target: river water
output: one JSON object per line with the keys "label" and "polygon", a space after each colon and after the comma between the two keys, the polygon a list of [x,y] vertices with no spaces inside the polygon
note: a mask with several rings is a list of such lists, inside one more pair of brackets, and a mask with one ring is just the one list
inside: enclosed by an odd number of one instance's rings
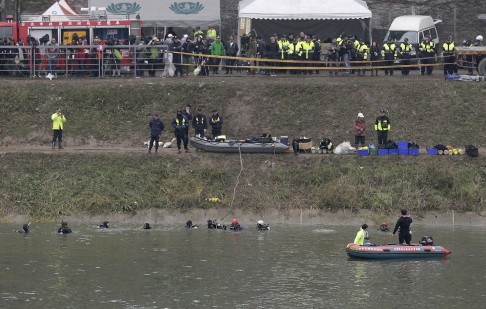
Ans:
{"label": "river water", "polygon": [[[73,234],[58,236],[56,224],[32,224],[30,234],[17,234],[13,230],[21,228],[19,224],[0,224],[0,308],[440,308],[483,308],[486,301],[486,241],[486,229],[469,227],[431,228],[415,226],[413,242],[425,235],[433,236],[435,241],[453,252],[447,258],[434,260],[399,260],[373,261],[353,260],[346,256],[345,245],[353,240],[358,228],[347,226],[307,226],[289,225],[273,226],[270,231],[257,231],[253,225],[241,232],[186,228],[182,226],[154,226],[152,230],[142,230],[139,226],[119,225],[103,230],[87,225],[73,225]],[[370,234],[374,243],[386,243],[396,241],[396,237],[371,229]]]}

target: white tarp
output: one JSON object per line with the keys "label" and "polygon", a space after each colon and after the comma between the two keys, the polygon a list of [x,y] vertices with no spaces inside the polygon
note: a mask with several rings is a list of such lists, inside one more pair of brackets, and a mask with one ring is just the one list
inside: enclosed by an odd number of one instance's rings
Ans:
{"label": "white tarp", "polygon": [[36,17],[33,21],[42,21],[42,16],[47,16],[51,17],[49,21],[67,21],[76,16],[78,16],[76,12],[67,4],[65,0],[59,0],[61,1],[56,2],[49,7],[41,16]]}
{"label": "white tarp", "polygon": [[200,26],[205,27],[212,25],[216,26],[220,24],[220,0],[202,0],[186,1],[164,0],[135,0],[131,1],[123,0],[90,0],[89,7],[105,7],[107,15],[121,15],[127,18],[134,19],[138,14],[144,26],[190,27]]}
{"label": "white tarp", "polygon": [[367,19],[372,17],[372,13],[367,7],[366,3],[361,0],[241,0],[239,7],[239,18],[264,19],[282,19],[286,20],[293,19],[302,19],[306,20],[313,19],[321,20],[334,19]]}

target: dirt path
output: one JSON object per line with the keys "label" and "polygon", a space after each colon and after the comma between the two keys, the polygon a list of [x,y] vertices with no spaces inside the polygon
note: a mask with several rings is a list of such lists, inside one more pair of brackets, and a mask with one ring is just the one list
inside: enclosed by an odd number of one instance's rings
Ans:
{"label": "dirt path", "polygon": [[[123,154],[147,154],[148,151],[146,146],[135,147],[121,146],[117,147],[113,146],[111,147],[103,146],[105,147],[82,146],[67,147],[63,149],[53,149],[49,146],[28,146],[17,145],[13,146],[4,146],[0,147],[0,154],[11,153],[37,153],[50,154],[54,153],[58,154],[62,153],[77,154],[85,154],[83,153],[98,154],[112,153]],[[154,153],[150,154],[155,156],[160,155],[196,155],[203,154],[203,151],[198,151],[194,148],[190,146],[190,152],[178,154],[177,148],[164,148],[160,147],[157,154]],[[486,149],[480,147],[479,152],[480,156],[486,156]],[[419,154],[424,155],[426,154],[426,149],[421,149]],[[304,156],[313,155],[311,154],[300,154]],[[355,155],[355,153],[351,153],[350,155]]]}

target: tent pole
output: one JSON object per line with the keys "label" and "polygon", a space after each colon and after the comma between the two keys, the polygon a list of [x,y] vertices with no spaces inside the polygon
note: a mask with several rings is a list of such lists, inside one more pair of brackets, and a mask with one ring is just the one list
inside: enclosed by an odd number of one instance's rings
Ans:
{"label": "tent pole", "polygon": [[370,44],[371,46],[373,41],[372,38],[372,21],[370,17],[369,22],[369,34],[370,40]]}

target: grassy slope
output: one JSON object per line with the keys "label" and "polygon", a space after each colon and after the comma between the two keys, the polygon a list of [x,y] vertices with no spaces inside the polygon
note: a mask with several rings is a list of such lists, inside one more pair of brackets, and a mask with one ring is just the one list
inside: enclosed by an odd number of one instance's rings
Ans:
{"label": "grassy slope", "polygon": [[[225,118],[224,134],[240,138],[268,131],[275,135],[307,135],[317,139],[325,135],[337,142],[353,138],[351,122],[357,112],[363,112],[369,121],[381,106],[389,109],[393,127],[392,139],[416,140],[422,145],[446,144],[461,145],[468,143],[485,145],[486,109],[484,102],[486,90],[481,83],[445,83],[440,79],[398,78],[392,79],[322,79],[277,79],[196,79],[182,82],[173,80],[146,80],[21,81],[23,87],[18,87],[18,82],[7,81],[0,85],[1,92],[9,94],[0,103],[1,144],[13,146],[23,144],[46,145],[51,137],[49,115],[60,105],[67,115],[66,139],[70,147],[97,144],[137,147],[147,139],[147,121],[153,111],[160,112],[167,125],[176,108],[189,103],[202,106],[207,110],[217,106]],[[225,201],[217,207],[228,207],[240,166],[239,156],[203,153],[179,157],[169,154],[156,158],[136,153],[114,154],[69,154],[9,153],[0,156],[0,209],[2,214],[21,213],[37,218],[50,218],[83,212],[93,213],[123,212],[152,207],[185,210],[194,207],[215,207],[205,202],[204,197],[219,196]],[[405,206],[417,211],[435,209],[448,209],[482,211],[484,207],[486,168],[485,159],[463,157],[382,157],[366,158],[330,156],[295,156],[244,155],[244,169],[233,207],[257,211],[270,207],[283,210],[314,207],[328,210],[368,208],[383,214]],[[371,142],[376,138],[371,129],[368,135]],[[171,132],[165,132],[164,140],[172,137]]]}

